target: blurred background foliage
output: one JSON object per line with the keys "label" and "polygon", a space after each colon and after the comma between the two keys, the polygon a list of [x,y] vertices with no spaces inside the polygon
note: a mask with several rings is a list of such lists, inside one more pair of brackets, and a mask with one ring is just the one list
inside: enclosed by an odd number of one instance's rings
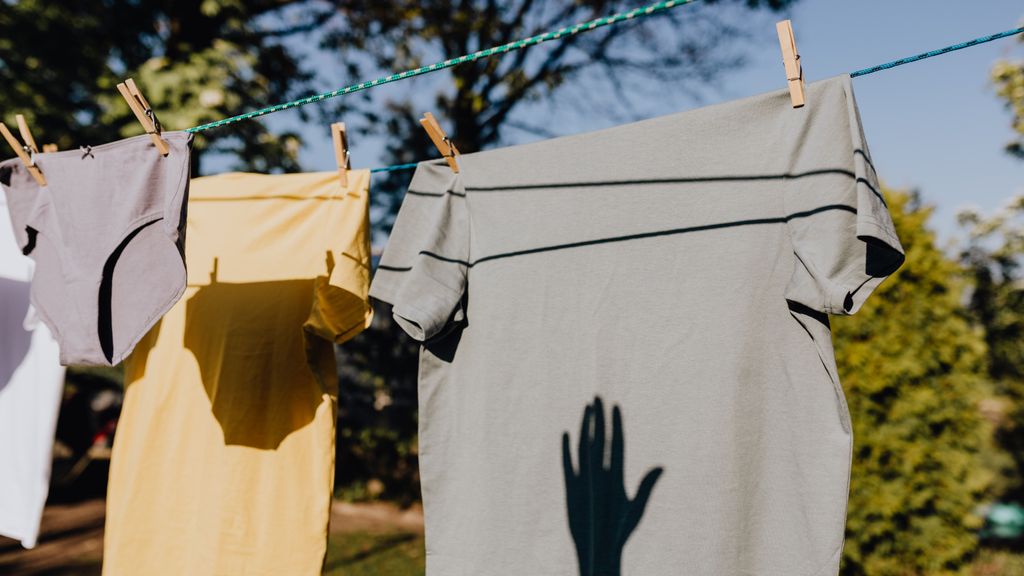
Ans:
{"label": "blurred background foliage", "polygon": [[[285,100],[309,91],[313,76],[282,43],[282,39],[305,30],[301,25],[265,26],[261,23],[275,21],[293,2],[273,0],[243,1],[188,0],[184,1],[74,0],[59,3],[42,0],[5,1],[0,12],[0,81],[5,87],[0,96],[3,119],[10,123],[15,113],[24,113],[39,143],[54,142],[62,149],[95,144],[139,133],[140,128],[114,86],[125,78],[134,76],[167,129],[178,129],[241,112],[269,102]],[[247,121],[205,136],[196,142],[195,172],[206,153],[222,153],[236,157],[239,169],[264,170],[297,170],[298,141],[294,133],[272,134],[260,123]],[[323,16],[323,10],[310,15],[312,23]],[[40,42],[39,38],[57,38],[61,41]]]}
{"label": "blurred background foliage", "polygon": [[[928,226],[929,210],[913,192],[888,190],[887,196],[908,260],[855,317],[833,319],[837,359],[854,426],[855,446],[843,574],[852,575],[967,574],[972,561],[991,558],[992,551],[980,551],[978,534],[988,502],[1024,502],[1024,279],[1022,273],[1024,199],[1016,198],[996,215],[965,211],[959,219],[967,240],[956,247],[940,247]],[[378,75],[431,62],[636,6],[621,0],[557,2],[474,0],[178,0],[0,0],[0,117],[10,125],[16,112],[25,114],[38,140],[67,149],[137,134],[140,130],[114,86],[129,75],[137,80],[167,129],[180,129]],[[502,144],[510,131],[549,136],[545,125],[526,122],[516,111],[527,105],[573,99],[573,109],[612,114],[626,120],[644,115],[635,88],[690,90],[710,84],[744,62],[750,18],[766,18],[796,0],[717,0],[734,10],[687,12],[688,35],[670,34],[679,13],[608,28],[553,44],[539,58],[526,51],[458,66],[439,85],[380,96],[371,91],[297,110],[301,122],[325,122],[342,114],[354,132],[388,134],[386,162],[408,162],[435,155],[415,120],[424,102],[444,119],[461,151],[468,152]],[[408,504],[418,500],[416,380],[417,346],[396,327],[386,306],[379,304],[373,327],[338,350],[342,390],[339,400],[337,495],[356,500],[386,499]],[[207,132],[197,137],[193,174],[201,174],[207,158],[225,157],[240,171],[299,171],[300,133],[251,120]],[[1002,61],[992,68],[993,91],[1005,101],[1018,136],[1006,147],[1024,160],[1024,61]],[[382,234],[390,228],[409,174],[394,174],[374,180],[377,227]],[[117,385],[119,371],[69,370],[69,389]],[[333,68],[313,70],[311,52],[332,54]]]}
{"label": "blurred background foliage", "polygon": [[976,508],[992,487],[996,473],[991,464],[1000,462],[989,422],[983,418],[980,407],[994,393],[985,376],[987,348],[983,331],[973,324],[965,300],[967,276],[959,263],[941,251],[926,224],[931,212],[913,194],[888,190],[885,195],[907,257],[904,266],[880,286],[857,315],[832,319],[838,366],[853,422],[854,448],[844,570],[845,575],[958,574],[970,563],[977,548],[976,533],[983,523]]}

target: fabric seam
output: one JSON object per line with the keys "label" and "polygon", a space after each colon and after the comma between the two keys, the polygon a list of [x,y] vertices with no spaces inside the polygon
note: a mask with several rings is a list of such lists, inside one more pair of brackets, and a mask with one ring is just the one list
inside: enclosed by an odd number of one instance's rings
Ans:
{"label": "fabric seam", "polygon": [[[83,145],[94,151],[107,151],[143,141],[149,142],[150,138],[148,134],[143,134],[122,139],[95,145]],[[64,156],[80,156],[82,153],[80,149],[76,148],[52,152],[41,152],[37,153],[37,158],[44,161],[47,158],[54,158]],[[187,135],[191,134],[183,131],[171,131],[161,133],[161,137],[165,140],[175,140],[184,139],[182,135]]]}
{"label": "fabric seam", "polygon": [[[187,181],[183,187],[182,183],[189,175],[190,170],[191,142],[191,138],[187,138],[184,152],[186,157],[186,161],[181,163],[182,167],[174,193],[170,199],[165,205],[163,210],[164,214],[164,223],[165,233],[172,237],[178,236],[177,232],[181,224],[181,207],[187,205],[187,198],[184,197],[186,188],[190,185]],[[178,206],[177,214],[175,219],[178,223],[172,228],[168,230],[168,223],[172,220],[167,217],[167,213],[174,204]]]}

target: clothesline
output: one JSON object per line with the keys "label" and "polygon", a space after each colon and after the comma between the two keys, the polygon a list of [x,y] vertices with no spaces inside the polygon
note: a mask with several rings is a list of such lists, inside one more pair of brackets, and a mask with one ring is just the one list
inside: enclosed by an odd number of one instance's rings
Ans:
{"label": "clothesline", "polygon": [[414,169],[418,164],[418,162],[411,162],[413,163],[408,163],[392,165],[381,167],[372,168],[370,173],[377,173],[398,171],[409,170]]}
{"label": "clothesline", "polygon": [[[1000,39],[1024,33],[1024,26],[978,38],[911,56],[874,66],[858,70],[850,73],[851,78],[855,78],[933,57]],[[393,172],[414,169],[418,163],[406,163],[374,168],[370,169],[372,173]]]}
{"label": "clothesline", "polygon": [[863,69],[850,73],[851,78],[857,77],[888,69],[966,48],[993,41],[999,39],[1024,33],[1024,27],[1018,28],[974,39],[949,46],[875,66]]}

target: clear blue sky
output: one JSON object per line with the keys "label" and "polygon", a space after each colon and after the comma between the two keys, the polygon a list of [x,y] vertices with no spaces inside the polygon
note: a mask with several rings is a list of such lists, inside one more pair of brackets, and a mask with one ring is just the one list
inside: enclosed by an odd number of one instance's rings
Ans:
{"label": "clear blue sky", "polygon": [[[872,155],[883,179],[889,186],[919,189],[925,201],[938,208],[932,225],[946,241],[956,235],[955,211],[970,204],[988,213],[1002,206],[1011,195],[1024,193],[1024,161],[1016,160],[1002,150],[1012,136],[1010,114],[996,97],[988,78],[992,64],[1001,57],[1024,59],[1024,44],[1015,39],[1006,39],[856,79],[855,88]],[[986,0],[982,2],[885,0],[801,0],[791,13],[807,80],[812,81],[1015,27],[1024,19],[1024,5],[1018,0]],[[726,76],[718,89],[709,92],[698,102],[681,94],[650,105],[651,116],[782,88],[785,83],[772,21],[751,20],[764,29],[752,51],[750,65]],[[329,170],[335,168],[327,126],[307,125],[299,128],[307,142],[300,159],[308,170]],[[374,167],[382,163],[383,137],[362,136],[352,142],[354,167]],[[583,117],[552,128],[561,135],[607,126],[608,119]],[[275,128],[295,128],[298,118],[287,112],[266,119]],[[334,88],[358,80],[339,77],[335,83],[325,77],[325,88]],[[409,89],[403,82],[377,89],[382,93]],[[329,69],[330,61],[322,55],[315,57],[319,67]],[[537,138],[526,134],[512,136],[513,143]],[[530,50],[541,52],[550,48],[543,45]]]}

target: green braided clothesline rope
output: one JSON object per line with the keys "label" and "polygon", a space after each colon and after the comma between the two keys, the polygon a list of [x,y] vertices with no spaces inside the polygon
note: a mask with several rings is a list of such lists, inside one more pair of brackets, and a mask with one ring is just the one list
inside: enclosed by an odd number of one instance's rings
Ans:
{"label": "green braided clothesline rope", "polygon": [[695,2],[698,0],[665,0],[648,6],[578,24],[495,47],[490,48],[434,64],[398,73],[331,91],[279,104],[186,129],[185,131],[194,133],[300,106],[339,96],[345,95],[377,86],[444,69],[468,62],[529,47],[549,40],[560,39],[605,26],[666,11],[675,7]]}

